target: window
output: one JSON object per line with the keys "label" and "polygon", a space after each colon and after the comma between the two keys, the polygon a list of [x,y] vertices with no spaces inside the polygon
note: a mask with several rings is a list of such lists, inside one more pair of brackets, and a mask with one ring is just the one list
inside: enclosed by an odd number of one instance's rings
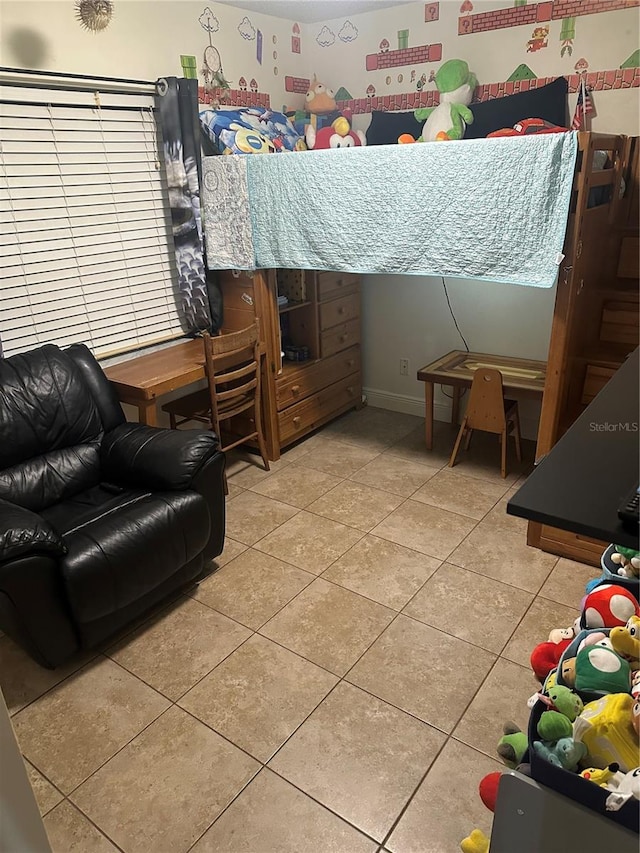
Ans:
{"label": "window", "polygon": [[168,198],[151,93],[101,95],[95,92],[2,85],[0,91],[0,240],[4,260],[0,272],[0,335],[5,356],[48,342],[64,345],[85,342],[96,355],[124,351],[183,335],[176,295],[177,282]]}

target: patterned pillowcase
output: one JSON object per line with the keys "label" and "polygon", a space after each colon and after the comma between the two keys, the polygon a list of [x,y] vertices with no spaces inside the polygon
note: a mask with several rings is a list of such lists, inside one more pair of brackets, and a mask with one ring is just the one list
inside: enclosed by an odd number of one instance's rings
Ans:
{"label": "patterned pillowcase", "polygon": [[202,129],[221,154],[241,154],[274,153],[303,150],[306,148],[304,140],[284,114],[256,107],[250,107],[233,110],[221,110],[205,109],[200,112],[200,121]]}

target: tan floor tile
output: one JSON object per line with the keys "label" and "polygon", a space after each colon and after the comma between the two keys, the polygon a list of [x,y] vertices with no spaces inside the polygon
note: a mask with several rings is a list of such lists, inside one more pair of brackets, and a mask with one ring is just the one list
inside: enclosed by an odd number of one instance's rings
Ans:
{"label": "tan floor tile", "polygon": [[367,535],[323,573],[324,578],[393,609],[400,610],[438,567],[439,561],[394,543],[369,535]]}
{"label": "tan floor tile", "polygon": [[405,616],[400,615],[371,647],[349,673],[347,680],[444,731],[451,732],[466,707],[496,659],[494,655]]}
{"label": "tan floor tile", "polygon": [[227,502],[231,500],[241,494],[246,490],[235,484],[228,481],[227,484],[228,493],[226,497]]}
{"label": "tan floor tile", "polygon": [[421,425],[422,419],[413,415],[372,407],[367,407],[353,412],[335,422],[334,433],[339,440],[349,443],[368,442],[374,442],[383,449],[395,443]]}
{"label": "tan floor tile", "polygon": [[386,517],[393,510],[401,504],[403,499],[399,496],[351,481],[344,481],[322,497],[317,500],[308,507],[309,511],[367,532]]}
{"label": "tan floor tile", "polygon": [[536,598],[502,653],[502,656],[526,667],[530,667],[530,656],[533,649],[537,644],[548,641],[549,632],[554,628],[565,628],[572,625],[579,613],[579,608],[571,608],[540,598]]}
{"label": "tan floor tile", "polygon": [[297,509],[288,505],[263,496],[251,491],[246,491],[229,503],[227,508],[226,531],[231,538],[247,545],[252,545],[297,513]]}
{"label": "tan floor tile", "polygon": [[278,645],[258,635],[254,635],[180,700],[181,706],[262,762],[266,762],[338,681],[336,677]]}
{"label": "tan floor tile", "polygon": [[201,583],[195,595],[196,599],[246,626],[255,630],[268,620],[312,580],[312,575],[263,553],[250,548],[218,572]]}
{"label": "tan floor tile", "polygon": [[321,666],[342,676],[389,623],[395,614],[390,610],[327,581],[317,579],[262,628],[262,634]]}
{"label": "tan floor tile", "polygon": [[561,557],[540,590],[539,595],[545,598],[570,607],[578,607],[586,593],[585,588],[588,581],[601,576],[601,569]]}
{"label": "tan floor tile", "polygon": [[10,715],[15,713],[80,668],[97,655],[97,653],[79,654],[67,663],[53,670],[44,668],[31,659],[12,639],[5,635],[0,640],[0,684]]}
{"label": "tan floor tile", "polygon": [[503,498],[500,499],[497,503],[485,517],[483,526],[492,528],[498,531],[517,533],[526,539],[528,524],[527,520],[513,515],[507,514],[507,503],[518,489],[509,489]]}
{"label": "tan floor tile", "polygon": [[424,503],[479,520],[491,509],[507,490],[506,485],[466,476],[445,468],[440,471],[413,495],[413,499]]}
{"label": "tan floor tile", "polygon": [[257,484],[262,480],[287,467],[289,462],[282,459],[269,462],[269,470],[265,470],[261,457],[257,454],[238,452],[227,453],[227,462],[226,471],[228,483],[241,488],[247,489]]}
{"label": "tan floor tile", "polygon": [[330,447],[322,445],[312,450],[296,463],[305,467],[312,468],[339,477],[347,477],[368,463],[379,454],[379,450],[348,444],[336,440],[331,442]]}
{"label": "tan floor tile", "polygon": [[350,479],[404,497],[410,497],[437,472],[432,468],[414,461],[392,456],[385,454],[381,454],[358,471],[353,474]]}
{"label": "tan floor tile", "polygon": [[[385,455],[389,455],[406,459],[424,464],[437,470],[440,470],[447,460],[433,451],[428,451],[425,442],[425,433],[424,424],[420,425],[384,451]],[[456,436],[453,432],[451,436]]]}
{"label": "tan floor tile", "polygon": [[34,767],[28,761],[24,761],[30,783],[42,817],[46,814],[63,799],[63,795]]}
{"label": "tan floor tile", "polygon": [[448,564],[443,564],[404,609],[405,613],[427,624],[495,653],[499,653],[517,626],[533,599],[533,594]]}
{"label": "tan floor tile", "polygon": [[259,484],[252,486],[252,490],[266,496],[299,508],[304,508],[323,495],[340,482],[341,478],[314,469],[289,465],[286,469],[263,480]]}
{"label": "tan floor tile", "polygon": [[65,801],[52,810],[44,819],[44,825],[53,853],[117,853],[117,848],[76,808],[70,802]]}
{"label": "tan floor tile", "polygon": [[127,853],[148,853],[154,851],[181,853],[189,848],[257,771],[259,764],[196,719],[174,706],[82,785],[72,796],[74,802]]}
{"label": "tan floor tile", "polygon": [[174,701],[183,694],[251,635],[251,631],[194,599],[188,598],[181,601],[156,619],[147,623],[115,646],[107,650],[106,654],[158,691]]}
{"label": "tan floor tile", "polygon": [[382,839],[444,742],[443,734],[383,702],[345,683],[341,683],[325,700],[272,760],[270,766],[294,784],[374,838]]}
{"label": "tan floor tile", "polygon": [[68,793],[164,711],[170,704],[165,698],[110,660],[100,658],[17,714],[12,721],[22,752],[41,771],[64,793]]}
{"label": "tan floor tile", "polygon": [[326,518],[303,511],[299,513],[256,544],[255,548],[317,575],[321,573],[363,536],[362,532]]}
{"label": "tan floor tile", "polygon": [[239,542],[237,542],[229,537],[225,537],[223,552],[219,556],[215,558],[214,562],[217,568],[221,568],[245,551],[246,551],[249,546]]}
{"label": "tan floor tile", "polygon": [[440,560],[445,560],[475,526],[477,521],[409,499],[373,529],[373,534],[413,549]]}
{"label": "tan floor tile", "polygon": [[540,687],[529,667],[523,667],[509,661],[499,658],[466,711],[454,732],[455,738],[485,753],[496,760],[500,760],[496,751],[498,742],[503,733],[503,724],[508,721],[514,721],[523,731],[527,731],[530,712],[527,706],[527,701]]}
{"label": "tan floor tile", "polygon": [[473,828],[480,828],[486,835],[490,835],[492,815],[482,802],[478,794],[478,782],[488,773],[504,769],[501,764],[451,739],[445,746],[386,844],[387,849],[393,853],[454,853],[459,850],[460,841],[468,835]]}
{"label": "tan floor tile", "polygon": [[378,848],[376,843],[366,838],[356,830],[265,767],[192,849],[192,853],[280,853],[313,853],[318,850],[324,853],[376,853]]}
{"label": "tan floor tile", "polygon": [[323,517],[302,511],[257,543],[255,548],[317,575],[321,573],[363,536],[363,532]]}
{"label": "tan floor tile", "polygon": [[450,563],[475,571],[480,574],[536,594],[557,562],[557,557],[528,546],[524,534],[498,530],[482,521],[453,552],[448,559]]}

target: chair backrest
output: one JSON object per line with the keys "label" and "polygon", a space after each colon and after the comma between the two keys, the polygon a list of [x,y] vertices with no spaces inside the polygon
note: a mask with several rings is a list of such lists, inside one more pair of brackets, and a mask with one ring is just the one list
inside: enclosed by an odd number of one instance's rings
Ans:
{"label": "chair backrest", "polygon": [[474,373],[469,399],[465,415],[468,428],[496,433],[500,433],[506,428],[502,375],[499,370],[491,368],[477,368]]}
{"label": "chair backrest", "polygon": [[211,401],[211,408],[214,430],[220,434],[220,421],[226,420],[260,404],[260,380],[259,325],[257,319],[255,324],[242,330],[213,337],[207,333],[203,333],[207,376]]}
{"label": "chair backrest", "polygon": [[31,351],[0,360],[0,497],[37,512],[95,485],[100,481],[100,444],[104,433],[124,421],[123,412],[108,381],[88,349],[80,344],[62,350],[53,345],[45,345]]}

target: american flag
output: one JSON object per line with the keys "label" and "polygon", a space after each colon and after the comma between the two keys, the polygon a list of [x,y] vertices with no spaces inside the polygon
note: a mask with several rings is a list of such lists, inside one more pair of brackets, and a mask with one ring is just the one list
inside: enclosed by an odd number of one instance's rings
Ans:
{"label": "american flag", "polygon": [[587,126],[588,122],[587,117],[594,112],[593,102],[589,91],[583,80],[579,88],[577,103],[571,126],[571,130],[588,130]]}

